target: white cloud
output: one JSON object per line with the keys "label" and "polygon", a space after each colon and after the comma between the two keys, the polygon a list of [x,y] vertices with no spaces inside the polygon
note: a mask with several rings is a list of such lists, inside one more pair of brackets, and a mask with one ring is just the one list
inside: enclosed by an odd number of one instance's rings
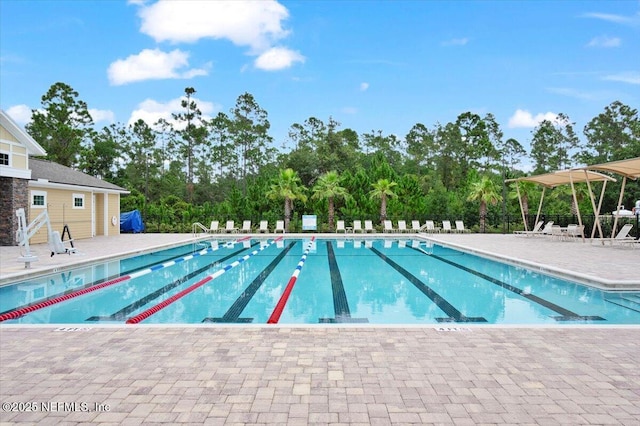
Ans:
{"label": "white cloud", "polygon": [[369,87],[369,83],[365,82],[362,82],[360,85],[360,91],[366,91]]}
{"label": "white cloud", "polygon": [[[123,85],[133,82],[154,79],[185,79],[208,74],[207,69],[198,69],[194,68],[179,72],[178,70],[189,65],[188,59],[190,54],[177,49],[167,53],[157,49],[152,50],[148,49],[144,49],[137,55],[131,55],[125,59],[120,59],[112,63],[107,70],[109,80],[112,85]],[[208,63],[206,67],[211,66]]]}
{"label": "white cloud", "polygon": [[110,123],[115,123],[115,116],[113,112],[109,110],[88,109],[88,111],[92,118],[95,123],[103,121]]}
{"label": "white cloud", "polygon": [[267,71],[271,71],[283,69],[291,67],[296,62],[304,62],[305,58],[299,52],[281,47],[273,47],[258,56],[254,62],[255,67]]}
{"label": "white cloud", "polygon": [[582,17],[598,19],[614,23],[621,24],[626,24],[637,25],[640,21],[640,13],[633,16],[626,16],[613,14],[599,13],[584,13]]}
{"label": "white cloud", "polygon": [[[140,119],[146,122],[149,126],[153,126],[159,119],[163,119],[180,129],[185,127],[183,123],[179,124],[173,119],[172,114],[177,114],[184,113],[184,109],[181,104],[183,96],[163,103],[152,99],[147,99],[139,104],[137,108],[132,112],[127,124],[131,125]],[[222,108],[215,103],[203,101],[192,96],[191,100],[195,102],[202,115],[203,119],[211,119],[212,115]]]}
{"label": "white cloud", "polygon": [[508,125],[509,128],[532,128],[538,126],[542,121],[546,120],[556,124],[563,124],[563,121],[558,119],[558,115],[552,112],[540,113],[533,116],[530,112],[525,110],[517,109],[513,115],[513,116],[509,118]]}
{"label": "white cloud", "polygon": [[250,46],[254,51],[259,52],[268,49],[274,41],[282,39],[288,35],[288,31],[282,28],[282,22],[288,18],[289,14],[287,9],[275,0],[251,1],[210,1],[187,0],[183,1],[159,1],[149,5],[140,6],[139,15],[142,20],[141,32],[150,36],[157,42],[167,41],[175,43],[186,42],[195,42],[203,38],[227,39],[239,46]]}
{"label": "white cloud", "polygon": [[624,72],[616,74],[604,76],[603,80],[620,82],[632,84],[636,84],[636,85],[640,84],[640,72]]}
{"label": "white cloud", "polygon": [[587,45],[587,47],[605,47],[603,48],[619,47],[621,44],[621,39],[617,37],[600,36],[592,39]]}
{"label": "white cloud", "polygon": [[465,37],[463,38],[455,38],[442,42],[443,47],[444,46],[462,46],[466,45],[469,41],[469,39]]}
{"label": "white cloud", "polygon": [[24,126],[31,121],[32,111],[28,106],[24,104],[17,105],[7,108],[6,112],[18,125]]}
{"label": "white cloud", "polygon": [[597,97],[594,92],[585,92],[570,88],[546,88],[548,92],[570,97],[582,100],[595,100]]}

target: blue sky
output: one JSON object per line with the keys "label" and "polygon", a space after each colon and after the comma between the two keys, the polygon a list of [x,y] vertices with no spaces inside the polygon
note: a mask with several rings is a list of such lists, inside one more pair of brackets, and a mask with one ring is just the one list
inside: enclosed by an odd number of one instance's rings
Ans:
{"label": "blue sky", "polygon": [[128,123],[142,117],[150,123],[180,110],[179,103],[186,87],[196,88],[195,98],[206,117],[230,111],[239,95],[249,91],[268,113],[276,147],[286,144],[289,127],[312,116],[327,122],[330,117],[361,134],[377,130],[403,138],[414,124],[421,123],[428,127],[453,121],[462,112],[493,113],[507,138],[515,137],[528,149],[532,130],[542,118],[553,119],[559,112],[568,115],[580,135],[585,124],[616,99],[634,108],[640,107],[640,1],[262,1],[244,2],[204,1],[92,1],[0,0],[0,106],[22,125],[28,123],[31,110],[41,107],[41,98],[53,83],[63,82],[71,86],[88,105],[98,128],[113,122]]}

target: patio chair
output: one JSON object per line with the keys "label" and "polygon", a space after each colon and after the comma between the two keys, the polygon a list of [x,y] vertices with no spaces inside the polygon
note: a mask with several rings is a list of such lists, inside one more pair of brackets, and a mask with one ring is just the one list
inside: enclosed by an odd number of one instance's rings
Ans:
{"label": "patio chair", "polygon": [[442,223],[443,224],[442,228],[442,232],[450,233],[453,232],[450,221],[448,220],[443,220]]}
{"label": "patio chair", "polygon": [[584,225],[570,224],[568,226],[567,224],[567,229],[566,233],[567,237],[577,238],[578,237],[584,238]]}
{"label": "patio chair", "polygon": [[396,230],[393,228],[392,221],[390,220],[385,220],[383,221],[384,227],[384,232],[393,232]]}
{"label": "patio chair", "polygon": [[367,233],[371,232],[371,233],[375,232],[374,227],[373,229],[372,221],[370,220],[365,220],[364,227],[365,232]]}
{"label": "patio chair", "polygon": [[640,244],[635,238],[629,235],[630,232],[633,227],[633,224],[625,224],[614,238],[611,238],[610,241],[612,245],[616,244],[624,245],[628,244],[635,248],[636,246]]}
{"label": "patio chair", "polygon": [[466,229],[462,220],[456,220],[455,223],[455,227],[456,225],[455,231],[459,233],[466,233],[471,231],[467,229]]}
{"label": "patio chair", "polygon": [[421,230],[424,232],[431,233],[435,233],[440,232],[440,228],[435,226],[435,224],[433,220],[428,220],[424,223],[426,224],[421,227]]}
{"label": "patio chair", "polygon": [[246,233],[250,233],[252,225],[251,220],[244,220],[243,223],[243,225],[241,229],[241,232]]}
{"label": "patio chair", "polygon": [[344,220],[338,220],[336,226],[336,233],[341,232],[346,233],[345,223]]}
{"label": "patio chair", "polygon": [[398,223],[398,228],[397,230],[402,233],[408,232],[408,229],[405,220],[399,220]]}
{"label": "patio chair", "polygon": [[363,233],[362,223],[361,220],[354,220],[353,223],[353,231],[354,233],[358,232]]}
{"label": "patio chair", "polygon": [[268,221],[266,220],[261,220],[260,222],[258,231],[261,233],[267,233],[269,232],[268,225]]}
{"label": "patio chair", "polygon": [[233,220],[228,220],[226,223],[225,232],[228,233],[233,233],[238,232],[238,228],[235,227],[235,224]]}
{"label": "patio chair", "polygon": [[551,228],[551,239],[557,239],[558,241],[562,241],[566,240],[566,232],[558,225],[553,225]]}
{"label": "patio chair", "polygon": [[219,233],[220,231],[219,225],[219,221],[214,221],[211,221],[210,227],[208,231],[208,233]]}
{"label": "patio chair", "polygon": [[541,229],[544,222],[542,221],[538,221],[535,225],[533,229],[530,231],[514,231],[515,236],[530,236],[534,235],[539,234]]}
{"label": "patio chair", "polygon": [[417,233],[421,232],[421,226],[419,221],[417,220],[412,220],[412,226],[411,231]]}
{"label": "patio chair", "polygon": [[536,235],[549,236],[552,234],[552,228],[554,224],[554,221],[548,221],[540,232],[532,235]]}
{"label": "patio chair", "polygon": [[285,229],[284,222],[283,220],[279,220],[277,221],[276,222],[276,226],[274,230],[274,233],[276,233],[280,232],[285,233]]}

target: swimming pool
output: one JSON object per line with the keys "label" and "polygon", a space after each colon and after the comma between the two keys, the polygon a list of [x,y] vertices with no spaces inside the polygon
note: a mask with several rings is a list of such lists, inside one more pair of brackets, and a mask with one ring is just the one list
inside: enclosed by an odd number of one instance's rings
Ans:
{"label": "swimming pool", "polygon": [[0,287],[0,321],[9,324],[98,324],[121,323],[138,324],[249,323],[311,324],[328,323],[417,324],[463,323],[492,324],[640,324],[640,292],[607,292],[461,252],[420,239],[291,239],[280,236],[276,238],[211,241],[183,246],[131,258],[111,261]]}

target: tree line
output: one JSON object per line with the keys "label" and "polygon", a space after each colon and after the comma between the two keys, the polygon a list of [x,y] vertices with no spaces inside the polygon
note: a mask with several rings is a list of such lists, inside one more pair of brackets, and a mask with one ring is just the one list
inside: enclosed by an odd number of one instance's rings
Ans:
{"label": "tree line", "polygon": [[[268,114],[250,93],[241,94],[228,113],[222,112],[211,118],[204,118],[194,98],[195,88],[186,87],[181,103],[182,111],[152,124],[139,120],[130,125],[116,123],[97,129],[86,104],[68,84],[57,82],[43,95],[41,108],[34,110],[25,130],[46,149],[49,159],[126,188],[132,193],[121,198],[121,210],[140,209],[149,230],[164,232],[189,232],[193,222],[207,223],[212,220],[285,220],[292,230],[300,229],[301,214],[318,214],[321,230],[332,230],[337,217],[347,220],[370,219],[378,222],[385,219],[460,219],[483,232],[503,229],[505,222],[520,220],[519,204],[504,180],[526,175],[519,167],[529,157],[535,174],[564,169],[581,164],[594,164],[640,156],[640,122],[638,111],[618,101],[613,102],[584,126],[581,139],[568,115],[560,113],[555,121],[544,120],[532,130],[530,153],[514,138],[505,139],[502,131],[491,112],[483,116],[470,112],[461,113],[453,123],[426,125],[418,122],[402,137],[376,130],[360,134],[329,117],[326,121],[315,117],[291,125],[288,134],[289,149],[278,148],[269,131]],[[556,188],[545,202],[545,214],[566,214],[576,207],[566,188]],[[532,185],[521,185],[525,209],[536,204],[541,192]],[[608,185],[602,211],[616,209],[618,183]],[[592,209],[584,188],[578,188],[580,211],[588,214]],[[632,182],[627,185],[627,193],[640,198],[640,183]]]}

